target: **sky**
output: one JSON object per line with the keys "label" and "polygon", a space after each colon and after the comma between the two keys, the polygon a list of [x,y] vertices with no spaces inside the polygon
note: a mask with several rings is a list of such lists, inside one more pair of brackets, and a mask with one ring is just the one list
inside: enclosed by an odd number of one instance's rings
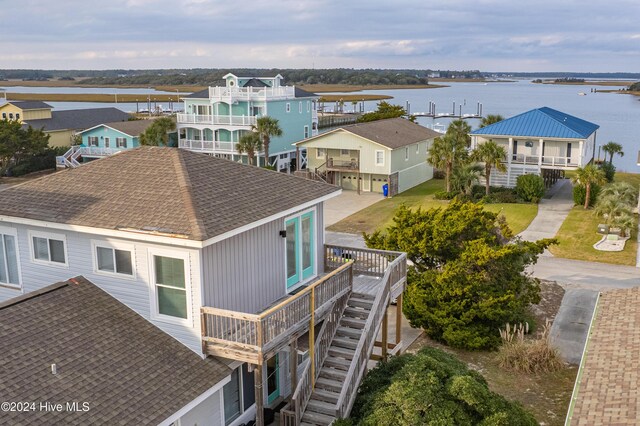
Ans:
{"label": "sky", "polygon": [[0,69],[32,68],[43,69],[263,68],[300,68],[479,69],[483,71],[513,71],[640,72],[640,0],[443,0],[439,1],[371,0],[366,1],[332,0],[253,0],[82,0],[22,0],[18,2],[0,0]]}

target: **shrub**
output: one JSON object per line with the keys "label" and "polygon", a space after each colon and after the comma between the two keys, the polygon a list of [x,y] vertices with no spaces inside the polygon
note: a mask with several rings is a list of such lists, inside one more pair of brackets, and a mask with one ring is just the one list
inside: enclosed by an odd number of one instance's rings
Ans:
{"label": "shrub", "polygon": [[550,327],[550,322],[548,319],[539,338],[529,340],[525,339],[525,335],[528,331],[528,325],[520,325],[512,327],[507,323],[504,330],[500,329],[500,335],[503,343],[498,352],[497,359],[500,366],[509,370],[527,373],[552,372],[560,369],[565,365],[557,351],[551,344],[549,339]]}
{"label": "shrub", "polygon": [[529,174],[518,176],[516,183],[516,194],[523,200],[527,202],[538,203],[543,196],[545,191],[544,181],[543,178],[537,175]]}
{"label": "shrub", "polygon": [[366,375],[359,390],[354,406],[351,419],[353,425],[392,425],[450,424],[533,425],[537,424],[536,419],[518,403],[509,401],[504,397],[489,390],[486,380],[477,372],[469,369],[466,365],[447,353],[434,348],[426,347],[414,355],[404,355],[380,364]]}
{"label": "shrub", "polygon": [[441,179],[441,180],[445,179],[445,171],[444,171],[440,169],[434,169],[433,172],[433,179]]}
{"label": "shrub", "polygon": [[612,164],[608,162],[603,162],[599,167],[604,173],[606,179],[608,183],[612,183],[614,180],[615,173],[616,171],[616,167]]}
{"label": "shrub", "polygon": [[456,197],[459,193],[455,191],[451,191],[449,192],[442,190],[443,191],[438,191],[434,193],[434,198],[438,200],[451,200]]}
{"label": "shrub", "polygon": [[[586,186],[578,184],[573,187],[573,200],[576,205],[584,205],[585,201],[586,193]],[[591,186],[589,205],[590,206],[594,205],[600,192],[601,188],[599,185],[593,184]]]}

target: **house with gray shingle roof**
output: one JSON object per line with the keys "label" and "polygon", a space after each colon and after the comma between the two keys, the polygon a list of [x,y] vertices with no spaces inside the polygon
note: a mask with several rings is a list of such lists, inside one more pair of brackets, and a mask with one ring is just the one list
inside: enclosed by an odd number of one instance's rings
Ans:
{"label": "house with gray shingle roof", "polygon": [[[405,254],[325,245],[324,240],[323,202],[341,193],[339,187],[181,149],[161,147],[139,147],[20,184],[0,191],[0,303],[45,289],[52,282],[63,282],[80,275],[203,360],[217,359],[230,368],[218,397],[219,409],[212,405],[192,413],[187,424],[211,424],[211,415],[235,426],[256,417],[258,424],[265,424],[264,407],[276,407],[294,395],[304,393],[308,398],[280,412],[289,418],[325,424],[348,413],[374,343],[390,300],[401,297],[406,281],[406,258]],[[134,397],[154,404],[167,398],[150,386]],[[400,350],[403,344],[384,341],[384,355]],[[68,305],[82,307],[85,302],[76,296]],[[130,344],[147,344],[132,333]],[[103,315],[106,326],[121,319]],[[130,373],[115,369],[116,376]]]}
{"label": "house with gray shingle roof", "polygon": [[344,189],[358,191],[383,193],[383,186],[387,185],[389,195],[393,196],[428,180],[433,177],[433,168],[426,163],[428,149],[434,138],[441,136],[439,133],[403,118],[394,118],[355,124],[341,127],[295,144],[298,148],[307,150],[308,172]]}
{"label": "house with gray shingle roof", "polygon": [[491,174],[491,185],[514,187],[518,176],[525,174],[534,174],[541,175],[547,183],[552,183],[566,170],[573,170],[586,165],[593,159],[595,148],[598,125],[548,107],[544,107],[531,110],[471,132],[471,149],[489,140],[493,140],[505,149],[507,156],[504,162],[507,169],[506,174],[495,170]]}

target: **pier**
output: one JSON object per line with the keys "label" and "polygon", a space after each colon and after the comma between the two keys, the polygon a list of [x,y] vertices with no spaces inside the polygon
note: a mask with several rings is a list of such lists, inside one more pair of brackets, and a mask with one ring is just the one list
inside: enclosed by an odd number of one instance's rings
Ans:
{"label": "pier", "polygon": [[[436,113],[436,106],[435,102],[430,101],[428,107],[428,112],[415,112],[411,114],[417,117],[438,118],[470,119],[483,119],[482,112],[483,104],[477,101],[477,107],[476,112],[471,114],[467,113],[463,114],[462,112],[463,104],[458,105],[458,111],[456,111],[456,102],[452,102],[452,108],[451,112],[444,112]],[[410,104],[407,100],[406,109],[409,113],[410,109]]]}

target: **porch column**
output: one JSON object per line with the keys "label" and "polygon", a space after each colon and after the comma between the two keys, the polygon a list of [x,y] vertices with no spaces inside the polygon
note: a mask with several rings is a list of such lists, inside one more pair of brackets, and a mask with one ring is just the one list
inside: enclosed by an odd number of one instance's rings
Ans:
{"label": "porch column", "polygon": [[538,164],[539,168],[541,168],[543,159],[543,151],[544,141],[543,139],[539,139],[539,149]]}
{"label": "porch column", "polygon": [[301,170],[300,169],[301,158],[300,155],[300,150],[299,146],[296,146],[296,164],[295,171]]}
{"label": "porch column", "polygon": [[294,339],[290,345],[290,354],[289,358],[291,382],[291,397],[293,397],[297,384],[297,339]]}
{"label": "porch column", "polygon": [[382,327],[382,359],[385,360],[387,359],[388,345],[388,307],[387,307],[384,314],[383,318]]}
{"label": "porch column", "polygon": [[511,178],[511,165],[513,157],[513,137],[510,137],[508,141],[507,163],[507,186],[510,186]]}
{"label": "porch column", "polygon": [[264,426],[264,404],[263,381],[263,375],[262,373],[263,365],[255,365],[254,368],[255,393],[256,413],[256,426]]}
{"label": "porch column", "polygon": [[578,166],[581,167],[582,167],[583,159],[583,140],[580,140],[579,143],[579,153]]}
{"label": "porch column", "polygon": [[403,318],[402,313],[402,309],[403,295],[402,293],[397,297],[396,310],[396,335],[395,339],[396,345],[401,344],[402,338],[402,322]]}

